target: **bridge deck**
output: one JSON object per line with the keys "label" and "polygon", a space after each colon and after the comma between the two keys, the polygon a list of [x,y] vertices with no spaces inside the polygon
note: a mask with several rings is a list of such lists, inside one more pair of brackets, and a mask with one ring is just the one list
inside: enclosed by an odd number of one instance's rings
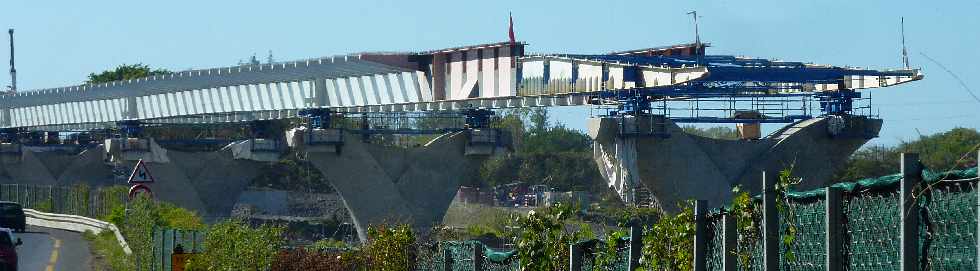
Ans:
{"label": "bridge deck", "polygon": [[881,71],[722,56],[554,55],[521,56],[522,47],[501,43],[487,46],[439,51],[420,54],[368,55],[313,59],[292,62],[186,71],[168,75],[108,83],[29,91],[0,96],[0,128],[16,128],[69,131],[111,127],[121,120],[145,120],[161,122],[225,122],[296,117],[298,110],[310,108],[329,108],[343,112],[389,112],[455,110],[486,108],[577,106],[600,103],[614,104],[624,95],[653,95],[662,99],[681,99],[695,97],[777,97],[783,95],[811,95],[843,89],[854,90],[889,86],[921,79],[919,70]]}

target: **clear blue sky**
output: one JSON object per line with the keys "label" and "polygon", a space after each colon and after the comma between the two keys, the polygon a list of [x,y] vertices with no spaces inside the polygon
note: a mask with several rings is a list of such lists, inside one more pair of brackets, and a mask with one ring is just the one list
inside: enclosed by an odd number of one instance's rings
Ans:
{"label": "clear blue sky", "polygon": [[[878,68],[900,67],[899,16],[906,17],[906,35],[912,64],[926,72],[926,80],[873,92],[875,103],[885,121],[884,130],[874,144],[893,144],[923,135],[960,127],[980,128],[980,106],[951,76],[919,54],[925,53],[958,74],[973,91],[980,91],[980,35],[976,30],[980,28],[980,1],[945,1],[941,4],[924,1],[464,1],[135,1],[35,1],[7,0],[0,3],[0,27],[16,27],[18,75],[21,90],[80,84],[90,72],[105,70],[122,63],[141,63],[174,70],[232,65],[256,53],[261,59],[271,50],[278,61],[367,51],[401,51],[433,49],[507,39],[507,12],[513,12],[517,37],[530,43],[529,52],[567,53],[595,53],[689,42],[693,39],[693,25],[687,11],[698,10],[702,39],[713,44],[708,53],[727,54]],[[561,108],[553,111],[560,121],[572,127],[584,129],[588,108]],[[6,71],[6,50],[0,57]],[[9,77],[3,75],[0,80],[6,86]]]}

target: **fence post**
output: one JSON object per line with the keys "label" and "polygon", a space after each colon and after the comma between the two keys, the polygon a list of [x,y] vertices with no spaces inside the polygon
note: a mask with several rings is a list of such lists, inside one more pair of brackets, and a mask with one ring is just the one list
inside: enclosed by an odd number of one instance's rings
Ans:
{"label": "fence post", "polygon": [[[978,150],[977,155],[978,166],[977,164],[978,174],[977,175],[978,181],[978,185],[973,189],[980,189],[980,150]],[[977,237],[977,251],[978,255],[977,256],[979,260],[980,258],[980,234],[978,234]],[[976,261],[976,262],[978,270],[980,270],[980,260]],[[977,217],[980,218],[980,208],[977,208]],[[976,193],[978,194],[978,206],[980,206],[980,193]],[[980,229],[980,219],[978,219],[978,229]]]}
{"label": "fence post", "polygon": [[707,202],[704,200],[696,200],[694,207],[695,233],[693,261],[694,259],[693,268],[694,271],[706,271],[706,249],[707,241],[705,237],[707,236],[706,230],[707,224],[706,218],[707,206]]}
{"label": "fence post", "polygon": [[778,223],[775,194],[775,187],[777,174],[768,174],[764,170],[762,173],[762,189],[763,195],[762,199],[763,217],[763,265],[765,271],[779,271],[779,248]]}
{"label": "fence post", "polygon": [[826,271],[838,271],[843,270],[841,260],[842,250],[841,235],[841,213],[842,211],[841,188],[837,187],[829,186],[826,188],[825,201],[825,239],[826,245],[825,249],[826,259]]}
{"label": "fence post", "polygon": [[[631,271],[638,269],[640,257],[641,257],[643,233],[642,226],[638,225],[631,225],[630,230],[629,255],[628,270]],[[607,240],[607,242],[615,242],[615,240]]]}
{"label": "fence post", "polygon": [[484,269],[483,265],[484,253],[483,244],[481,243],[477,243],[474,245],[473,256],[473,263],[474,271],[483,271]]}
{"label": "fence post", "polygon": [[901,246],[900,250],[901,268],[902,271],[913,271],[919,269],[918,256],[918,222],[918,207],[916,203],[914,192],[915,188],[921,180],[921,174],[922,168],[919,162],[919,157],[917,153],[901,153],[901,169],[902,179],[900,184],[901,222]]}
{"label": "fence post", "polygon": [[444,270],[448,271],[453,270],[453,260],[451,250],[443,248],[444,260]]}
{"label": "fence post", "polygon": [[574,243],[569,245],[570,256],[569,263],[570,271],[582,271],[583,266],[583,251],[580,244]]}
{"label": "fence post", "polygon": [[728,214],[722,214],[723,237],[722,238],[723,242],[722,246],[723,252],[722,265],[724,271],[733,271],[737,270],[737,256],[736,252],[737,248],[737,233],[736,229],[737,225],[734,217]]}

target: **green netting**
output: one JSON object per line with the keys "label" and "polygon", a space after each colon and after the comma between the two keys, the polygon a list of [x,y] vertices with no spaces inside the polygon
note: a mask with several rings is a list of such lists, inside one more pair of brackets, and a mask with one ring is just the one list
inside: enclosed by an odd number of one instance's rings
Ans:
{"label": "green netting", "polygon": [[[418,259],[416,270],[422,270],[463,271],[474,270],[474,250],[478,246],[483,249],[483,244],[478,241],[446,241],[439,243],[434,251],[430,251],[425,259]],[[450,262],[449,270],[447,270],[446,260],[447,252]]]}
{"label": "green netting", "polygon": [[[762,238],[753,238],[753,242],[751,242],[747,238],[751,233],[743,232],[740,227],[737,231],[738,239],[737,247],[738,263],[738,270],[754,270],[759,271],[764,270],[763,248],[764,248]],[[762,229],[762,219],[761,212],[756,212],[753,218],[753,233],[761,237]],[[761,210],[761,202],[756,201],[752,209]],[[747,261],[742,257],[748,257]]]}
{"label": "green netting", "polygon": [[596,258],[596,251],[600,249],[604,249],[606,244],[604,242],[597,240],[584,241],[579,243],[587,246],[582,249],[586,252],[583,255],[583,271],[628,271],[629,251],[629,237],[625,237],[620,240],[619,244],[626,244],[617,247],[615,261],[608,266],[597,266],[595,262]]}
{"label": "green netting", "polygon": [[[901,181],[901,174],[893,174],[880,177],[862,179],[857,181],[836,183],[830,186],[840,188],[846,192],[850,192],[866,190],[885,189],[892,188]],[[959,170],[936,172],[928,170],[923,170],[921,174],[925,183],[932,183],[943,180],[950,180],[976,178],[978,168],[970,168],[972,169]],[[826,189],[821,188],[815,190],[787,193],[787,197],[799,199],[817,197],[824,197]]]}
{"label": "green netting", "polygon": [[723,270],[723,259],[724,255],[723,246],[723,238],[724,238],[722,221],[720,215],[713,215],[715,216],[710,216],[706,219],[707,223],[705,232],[707,233],[706,240],[706,261],[707,259],[706,268],[708,270]]}
{"label": "green netting", "polygon": [[[977,263],[977,169],[942,172],[922,171],[926,192],[917,202],[924,209],[920,213],[920,254],[927,270],[973,270]],[[898,174],[832,185],[845,191],[842,200],[841,228],[843,249],[839,253],[847,270],[894,270],[899,268],[900,224],[900,213],[898,183],[902,180]],[[786,221],[796,226],[798,231],[791,248],[786,247],[780,242],[780,262],[782,270],[825,270],[825,188],[811,191],[791,193],[789,207],[792,216],[780,219],[781,230],[786,231]],[[420,264],[418,270],[443,270],[444,262],[442,251],[450,249],[453,260],[452,270],[472,270],[474,245],[484,246],[474,241],[462,242],[447,242],[439,245],[436,253],[424,260],[428,264]],[[723,236],[719,216],[713,215],[708,218],[707,230],[708,270],[721,270]],[[739,231],[738,254],[748,256],[747,265],[738,260],[738,270],[763,270],[763,245],[760,237],[748,242],[747,233]],[[520,265],[513,251],[500,252],[484,248],[484,256],[481,260],[485,270],[520,270]],[[584,270],[626,270],[628,265],[628,246],[623,246],[617,250],[617,260],[613,266],[607,268],[594,266],[595,255],[591,251],[583,256]],[[754,217],[755,234],[761,234],[761,212]],[[787,249],[792,249],[796,259],[789,261],[785,256]],[[757,200],[755,208],[761,210]]]}
{"label": "green netting", "polygon": [[976,182],[942,182],[931,186],[924,203],[926,214],[920,225],[924,226],[925,234],[920,235],[923,245],[927,248],[922,256],[926,258],[929,270],[970,270],[976,268],[977,245],[977,201]]}
{"label": "green netting", "polygon": [[[504,251],[498,251],[490,248],[477,241],[444,241],[428,249],[424,249],[423,253],[419,253],[415,270],[438,271],[465,271],[474,270],[475,264],[474,260],[479,260],[482,265],[484,271],[516,271],[521,269],[520,262],[514,250]],[[479,259],[474,259],[474,249],[483,249],[483,257]],[[451,269],[446,269],[446,263],[445,252],[449,251],[451,262]]]}
{"label": "green netting", "polygon": [[861,193],[848,193],[844,202],[845,218],[845,234],[843,242],[845,255],[845,263],[849,270],[897,270],[900,266],[899,256],[900,242],[900,217],[899,194],[895,189],[891,191],[876,191]]}
{"label": "green netting", "polygon": [[444,258],[440,248],[442,247],[437,244],[427,244],[417,248],[416,265],[414,270],[425,271],[444,271]]}
{"label": "green netting", "polygon": [[[797,230],[794,241],[788,248],[784,243],[780,242],[781,255],[780,259],[782,270],[825,270],[825,242],[826,225],[825,218],[825,200],[818,198],[799,200],[791,200],[788,205],[788,210],[791,216],[787,217],[780,216],[780,229],[784,234],[791,223]],[[786,256],[787,251],[791,251],[793,255],[792,259]]]}

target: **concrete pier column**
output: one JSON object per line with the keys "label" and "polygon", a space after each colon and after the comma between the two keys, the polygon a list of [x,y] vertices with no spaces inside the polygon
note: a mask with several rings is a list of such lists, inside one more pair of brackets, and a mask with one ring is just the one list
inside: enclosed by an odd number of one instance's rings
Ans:
{"label": "concrete pier column", "polygon": [[881,127],[881,120],[857,116],[823,116],[794,123],[758,140],[749,139],[727,140],[707,138],[686,133],[673,122],[660,116],[595,118],[589,120],[589,134],[594,140],[594,158],[601,174],[626,202],[633,203],[632,189],[642,186],[650,191],[655,204],[669,211],[676,211],[676,203],[688,199],[706,199],[712,208],[731,200],[731,187],[739,184],[754,194],[761,192],[760,184],[754,176],[761,171],[777,173],[784,169],[793,168],[793,174],[804,179],[797,189],[808,189],[821,187],[834,182],[831,178],[851,154],[872,138],[876,137]]}
{"label": "concrete pier column", "polygon": [[[0,183],[17,183],[47,185],[57,185],[57,177],[53,175],[46,164],[50,164],[39,158],[35,151],[19,143],[2,143],[0,146]],[[51,164],[53,167],[58,165]]]}
{"label": "concrete pier column", "polygon": [[302,155],[327,178],[342,198],[351,216],[361,241],[367,241],[366,230],[370,225],[402,223],[411,225],[416,229],[425,230],[441,221],[457,191],[461,181],[467,178],[475,178],[481,162],[493,152],[481,146],[479,137],[474,141],[470,132],[465,131],[443,134],[420,147],[408,148],[385,146],[363,142],[355,137],[346,138],[342,130],[326,129],[317,129],[312,131],[296,130],[289,132],[290,146]]}
{"label": "concrete pier column", "polygon": [[271,155],[260,154],[254,156],[260,159],[246,159],[253,156],[242,154],[243,150],[237,149],[243,146],[251,147],[251,140],[234,142],[215,152],[196,152],[171,150],[158,145],[153,139],[112,139],[116,141],[138,142],[127,147],[123,144],[107,140],[108,159],[125,169],[132,169],[139,159],[143,159],[156,182],[150,185],[155,197],[195,211],[209,221],[225,218],[229,216],[239,196],[256,176],[262,163],[270,159]]}

